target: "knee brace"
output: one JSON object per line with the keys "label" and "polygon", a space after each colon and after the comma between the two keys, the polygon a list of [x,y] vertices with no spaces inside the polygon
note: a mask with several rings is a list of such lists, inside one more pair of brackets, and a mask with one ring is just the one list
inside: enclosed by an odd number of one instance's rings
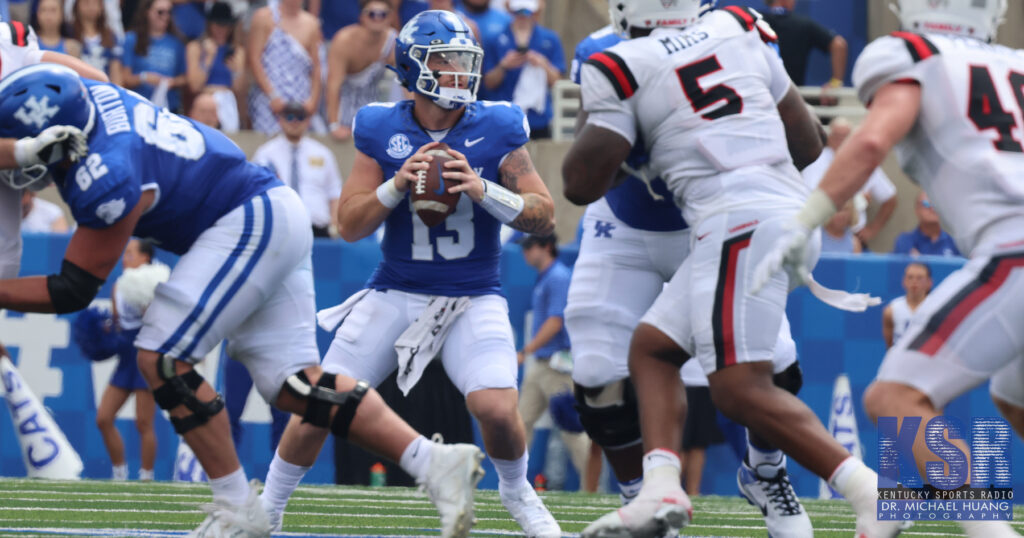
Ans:
{"label": "knee brace", "polygon": [[773,375],[773,383],[777,386],[795,395],[797,395],[802,386],[802,370],[798,362],[795,362],[783,371]]}
{"label": "knee brace", "polygon": [[602,387],[590,388],[575,384],[574,389],[577,409],[584,429],[594,442],[604,448],[616,449],[633,445],[642,441],[638,415],[638,405],[634,389],[628,378]]}
{"label": "knee brace", "polygon": [[[335,390],[337,375],[324,372],[316,385],[312,385],[305,373],[301,371],[287,378],[285,387],[292,395],[305,401],[306,407],[302,422],[321,428],[330,428],[331,432],[340,438],[346,438],[352,421],[359,405],[370,387],[367,381],[358,380],[354,388],[347,392],[339,392]],[[332,407],[338,407],[333,422],[330,418]]]}
{"label": "knee brace", "polygon": [[157,360],[157,372],[159,376],[165,383],[153,391],[154,399],[161,408],[169,412],[180,405],[185,405],[193,414],[180,418],[171,416],[170,420],[176,432],[182,435],[205,423],[223,409],[224,405],[223,399],[219,394],[213,399],[207,402],[200,401],[194,392],[205,380],[194,369],[180,375],[175,372],[174,359],[161,355]]}

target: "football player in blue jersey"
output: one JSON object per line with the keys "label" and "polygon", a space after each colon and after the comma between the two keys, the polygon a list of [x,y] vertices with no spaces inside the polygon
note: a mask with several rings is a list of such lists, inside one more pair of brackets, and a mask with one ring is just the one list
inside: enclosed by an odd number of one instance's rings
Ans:
{"label": "football player in blue jersey", "polygon": [[[553,203],[525,148],[529,132],[522,110],[507,102],[476,102],[482,53],[469,28],[457,15],[443,11],[426,11],[409,20],[396,39],[396,70],[414,98],[402,102],[367,106],[358,111],[353,128],[356,156],[338,205],[340,233],[348,241],[360,240],[384,224],[383,259],[364,290],[331,313],[334,320],[343,320],[322,365],[326,371],[358,377],[376,385],[399,367],[399,386],[405,390],[414,384],[426,362],[439,355],[449,377],[465,396],[469,411],[479,420],[485,446],[497,470],[501,500],[528,536],[559,536],[561,530],[526,479],[527,455],[523,422],[517,410],[517,357],[505,299],[499,294],[500,226],[504,223],[530,234],[550,234],[554,228]],[[442,175],[451,192],[462,192],[455,211],[443,223],[430,229],[410,208],[409,186],[433,159],[426,152],[445,142],[453,158]],[[282,442],[273,461],[295,464],[300,450],[319,449],[327,433],[309,428],[293,418],[289,427],[302,428],[302,447]],[[277,480],[272,466],[265,491],[287,490]]]}
{"label": "football player in blue jersey", "polygon": [[0,175],[6,183],[35,189],[53,181],[78,223],[58,274],[0,280],[0,308],[29,312],[71,312],[87,307],[114,267],[131,235],[152,239],[161,247],[181,256],[168,281],[159,286],[136,341],[139,366],[159,406],[169,412],[174,429],[189,443],[210,479],[214,502],[194,536],[269,536],[274,525],[247,480],[233,446],[222,399],[193,367],[219,343],[229,338],[228,355],[246,365],[263,399],[300,416],[310,427],[344,436],[397,462],[414,452],[416,466],[405,468],[423,485],[442,512],[442,526],[449,537],[467,533],[472,521],[472,498],[483,454],[473,445],[434,445],[402,421],[364,381],[321,372],[315,338],[315,310],[311,260],[312,234],[307,214],[299,197],[266,169],[247,162],[241,149],[219,132],[155,106],[142,97],[113,85],[83,80],[66,68],[39,64],[19,71],[0,82],[0,117],[9,118],[0,128],[0,137],[33,137],[57,124],[77,128],[88,137],[88,151],[50,165],[19,169]]}
{"label": "football player in blue jersey", "polygon": [[[577,174],[566,172],[564,186],[566,198],[577,203],[589,203],[584,216],[580,254],[574,267],[565,319],[573,344],[575,393],[582,423],[593,441],[601,445],[618,481],[622,502],[629,503],[641,489],[643,451],[635,391],[629,377],[628,360],[631,337],[642,317],[690,252],[690,230],[663,179],[647,177],[645,165],[649,159],[643,143],[635,144],[623,168],[629,174],[613,188]],[[739,471],[742,495],[762,509],[770,533],[774,536],[795,536],[811,534],[811,523],[788,480],[784,454],[769,442],[750,432],[740,442],[747,450]],[[784,318],[773,360],[776,384],[797,393],[802,377],[788,323]],[[580,70],[590,56],[623,41],[610,25],[592,33],[577,45],[571,71],[573,80],[580,84]],[[707,379],[691,360],[684,369],[683,376],[706,388]],[[587,113],[581,109],[576,119],[580,128],[586,123]],[[704,0],[704,6],[713,7],[714,1]],[[666,345],[677,348],[670,340]]]}

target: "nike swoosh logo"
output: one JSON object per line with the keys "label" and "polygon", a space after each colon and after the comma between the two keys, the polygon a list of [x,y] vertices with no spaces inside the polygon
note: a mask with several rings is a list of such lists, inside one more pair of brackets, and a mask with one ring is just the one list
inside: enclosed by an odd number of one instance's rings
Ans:
{"label": "nike swoosh logo", "polygon": [[439,183],[439,187],[433,192],[436,194],[441,195],[445,194],[446,191],[443,176],[441,175],[443,171],[439,161],[437,164]]}
{"label": "nike swoosh logo", "polygon": [[471,140],[467,139],[465,140],[464,145],[466,147],[472,147],[474,146],[485,139],[485,137],[481,137],[471,141]]}
{"label": "nike swoosh logo", "polygon": [[698,241],[702,240],[708,236],[709,234],[710,236],[710,232],[707,232],[707,233],[700,235],[697,238]]}

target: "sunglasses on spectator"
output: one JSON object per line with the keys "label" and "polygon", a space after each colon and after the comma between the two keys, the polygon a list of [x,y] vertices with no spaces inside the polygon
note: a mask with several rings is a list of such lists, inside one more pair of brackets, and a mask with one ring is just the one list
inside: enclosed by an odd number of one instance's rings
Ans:
{"label": "sunglasses on spectator", "polygon": [[290,122],[303,121],[307,118],[307,114],[300,112],[289,112],[291,111],[282,113],[282,116],[285,120]]}
{"label": "sunglasses on spectator", "polygon": [[389,10],[368,10],[363,12],[366,16],[373,20],[384,20],[390,15],[391,11]]}

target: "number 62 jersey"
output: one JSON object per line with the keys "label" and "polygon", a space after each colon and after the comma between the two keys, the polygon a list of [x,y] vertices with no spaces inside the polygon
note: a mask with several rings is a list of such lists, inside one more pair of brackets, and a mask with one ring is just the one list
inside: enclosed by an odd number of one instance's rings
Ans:
{"label": "number 62 jersey", "polygon": [[633,144],[639,139],[646,143],[652,175],[660,175],[673,193],[686,221],[692,224],[713,213],[751,206],[798,210],[808,192],[791,159],[777,106],[792,85],[777,53],[768,44],[776,37],[755,11],[737,7],[730,7],[708,13],[695,24],[682,29],[655,29],[649,36],[624,41],[590,57],[581,68],[582,101],[590,123],[616,132]]}
{"label": "number 62 jersey", "polygon": [[258,194],[282,183],[267,169],[247,162],[244,152],[223,134],[198,123],[157,107],[142,97],[111,84],[83,80],[96,111],[96,121],[89,135],[89,155],[70,169],[60,188],[61,196],[68,204],[78,225],[96,229],[107,228],[123,218],[136,206],[143,192],[152,190],[156,195],[152,205],[136,224],[134,235],[155,240],[161,248],[180,255],[187,251],[199,235],[220,218]]}
{"label": "number 62 jersey", "polygon": [[906,173],[923,188],[961,252],[978,252],[978,247],[989,247],[1024,239],[1024,133],[1022,113],[1024,106],[1024,52],[967,38],[933,34],[922,35],[906,32],[898,32],[873,41],[859,57],[854,67],[854,82],[861,100],[869,105],[878,90],[890,82],[917,83],[921,89],[921,106],[916,123],[908,134],[895,148]]}

